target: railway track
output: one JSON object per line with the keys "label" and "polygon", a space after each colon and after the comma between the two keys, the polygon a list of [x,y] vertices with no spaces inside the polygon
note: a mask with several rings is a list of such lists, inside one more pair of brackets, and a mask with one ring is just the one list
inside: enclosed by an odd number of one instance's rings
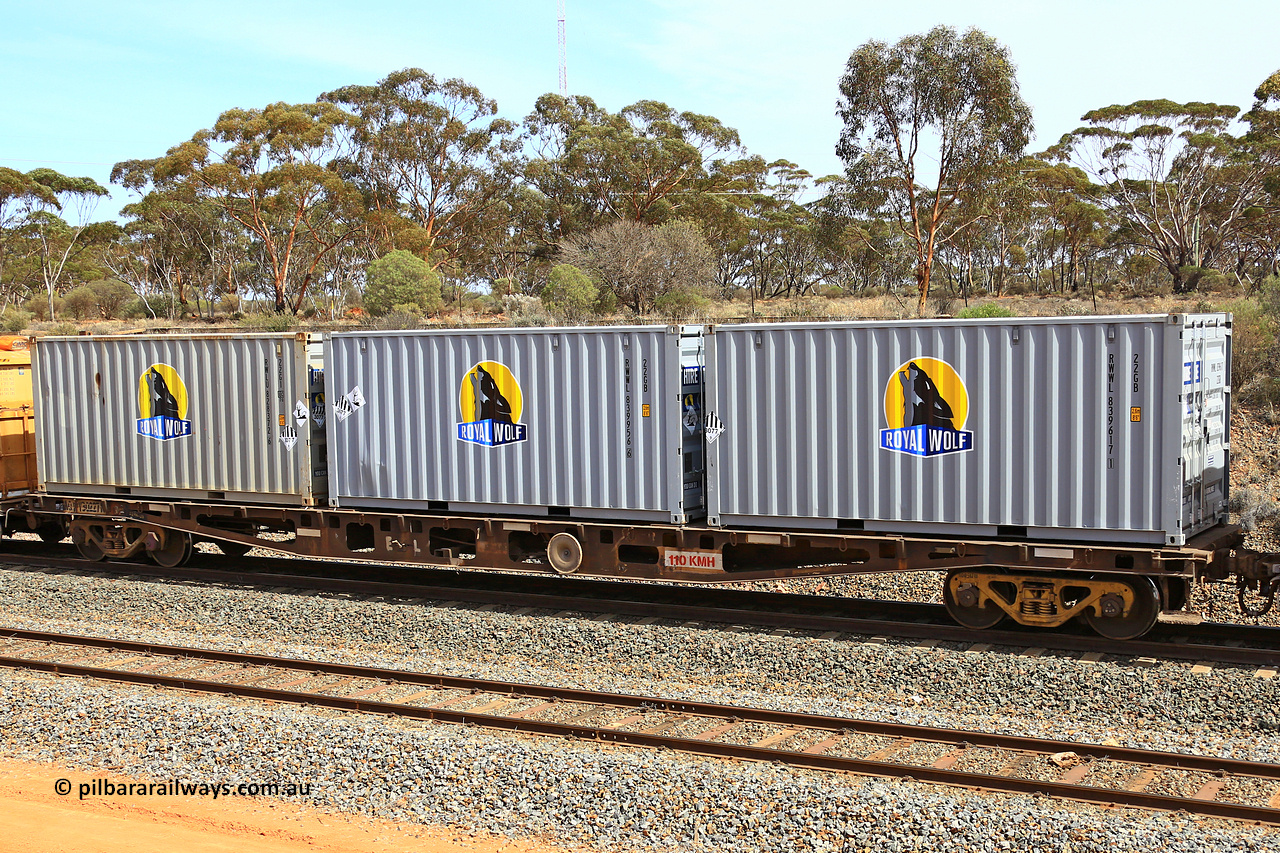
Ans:
{"label": "railway track", "polygon": [[987,629],[979,631],[955,625],[939,605],[717,588],[696,587],[448,569],[377,569],[396,580],[373,580],[359,576],[370,568],[360,564],[250,557],[240,562],[247,569],[233,571],[196,565],[173,570],[148,563],[112,562],[93,563],[61,554],[51,557],[49,547],[9,541],[6,546],[12,559],[42,570],[326,592],[342,595],[380,597],[389,600],[430,600],[570,612],[817,632],[821,634],[899,638],[1113,657],[1149,664],[1165,660],[1257,667],[1260,677],[1273,677],[1280,666],[1280,629],[1224,623],[1159,626],[1143,640],[1112,641],[1086,632]]}
{"label": "railway track", "polygon": [[459,677],[53,633],[0,629],[0,666],[72,676],[443,722],[744,760],[777,762],[800,768],[902,778],[965,787],[1159,811],[1176,811],[1280,826],[1280,764],[1265,763],[835,717]]}

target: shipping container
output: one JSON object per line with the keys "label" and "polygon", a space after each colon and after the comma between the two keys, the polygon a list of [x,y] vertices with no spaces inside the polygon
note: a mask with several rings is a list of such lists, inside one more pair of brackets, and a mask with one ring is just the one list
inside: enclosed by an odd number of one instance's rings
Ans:
{"label": "shipping container", "polygon": [[862,530],[912,534],[1184,545],[1193,534],[1226,520],[1230,373],[1230,316],[1217,314],[829,323],[720,326],[706,337],[707,378],[708,520],[711,525]]}
{"label": "shipping container", "polygon": [[332,412],[329,421],[331,504],[345,507],[393,507],[436,512],[488,513],[682,523],[703,516],[701,414],[701,327],[634,327],[333,333],[328,340],[327,394]]}
{"label": "shipping container", "polygon": [[324,503],[327,497],[327,471],[324,456],[323,341],[303,334],[209,334],[178,337],[154,335],[54,337],[40,339],[34,349],[38,464],[44,490],[56,493],[122,495],[293,505]]}

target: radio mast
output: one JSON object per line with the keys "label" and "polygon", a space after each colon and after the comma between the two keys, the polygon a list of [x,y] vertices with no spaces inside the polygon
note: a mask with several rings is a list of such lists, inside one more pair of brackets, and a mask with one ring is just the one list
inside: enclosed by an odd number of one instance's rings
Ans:
{"label": "radio mast", "polygon": [[566,51],[565,0],[558,0],[558,35],[559,57],[559,90],[562,97],[567,97],[568,93],[567,86],[567,66]]}

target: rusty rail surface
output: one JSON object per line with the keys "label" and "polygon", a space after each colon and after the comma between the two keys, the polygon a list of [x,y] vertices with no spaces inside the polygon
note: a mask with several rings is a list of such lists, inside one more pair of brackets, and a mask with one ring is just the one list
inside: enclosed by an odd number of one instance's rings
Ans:
{"label": "rusty rail surface", "polygon": [[[242,562],[266,570],[250,571],[188,567],[169,569],[148,563],[92,562],[77,558],[52,557],[25,550],[1,556],[37,568],[116,576],[275,588],[302,589],[357,596],[446,601],[673,620],[940,641],[1112,655],[1121,658],[1152,658],[1262,667],[1280,667],[1280,629],[1225,623],[1158,627],[1156,632],[1140,640],[1118,641],[1087,634],[1021,628],[974,630],[953,624],[941,605],[735,589],[679,586],[452,569],[409,569],[416,582],[373,580],[364,578],[368,565],[278,558],[253,558]],[[721,605],[701,603],[713,597],[729,602]]]}
{"label": "rusty rail surface", "polygon": [[[903,778],[1003,792],[1040,794],[1052,798],[1162,811],[1182,811],[1208,816],[1280,825],[1280,764],[1257,762],[764,709],[517,683],[44,632],[0,628],[0,666],[115,681],[453,723],[745,760],[772,761],[809,769]],[[1270,791],[1266,806],[1217,800],[1225,786],[1243,779]],[[1145,792],[1158,776],[1190,773],[1204,778],[1187,778],[1198,791],[1188,798]],[[1100,762],[1132,768],[1122,787],[1087,785],[1089,772]],[[988,749],[1009,753],[1007,765],[996,775],[956,769]],[[831,754],[849,735],[874,736],[886,742],[869,753],[854,757]],[[891,756],[918,743],[944,747],[944,754],[928,763],[897,762]],[[770,725],[772,733],[751,743],[728,742],[735,730],[750,724]],[[1031,778],[1015,775],[1032,764],[1043,774],[1052,765],[1057,779]],[[368,697],[403,689],[413,691],[393,702]],[[335,677],[338,682],[304,690],[308,682]],[[679,737],[663,733],[679,726],[698,730]],[[257,682],[288,677],[277,687],[256,686]],[[175,675],[149,672],[176,665]]]}

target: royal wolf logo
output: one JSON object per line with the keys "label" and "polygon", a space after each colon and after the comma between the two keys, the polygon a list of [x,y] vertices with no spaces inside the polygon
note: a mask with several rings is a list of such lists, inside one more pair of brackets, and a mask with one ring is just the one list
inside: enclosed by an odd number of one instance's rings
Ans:
{"label": "royal wolf logo", "polygon": [[973,446],[973,432],[963,430],[969,407],[967,390],[957,371],[947,362],[935,358],[919,357],[904,363],[895,371],[886,386],[884,408],[887,428],[880,431],[881,449],[923,457],[929,457],[971,450]]}
{"label": "royal wolf logo", "polygon": [[463,377],[460,388],[459,405],[463,421],[457,424],[457,440],[489,447],[494,447],[528,441],[528,426],[520,422],[523,412],[523,397],[519,384],[511,370],[505,365],[497,362],[486,361],[475,364]]}
{"label": "royal wolf logo", "polygon": [[136,421],[136,433],[147,438],[163,441],[189,436],[191,432],[191,421],[186,418],[188,410],[188,396],[186,387],[176,369],[168,364],[158,363],[152,365],[140,376],[138,397],[139,417]]}

